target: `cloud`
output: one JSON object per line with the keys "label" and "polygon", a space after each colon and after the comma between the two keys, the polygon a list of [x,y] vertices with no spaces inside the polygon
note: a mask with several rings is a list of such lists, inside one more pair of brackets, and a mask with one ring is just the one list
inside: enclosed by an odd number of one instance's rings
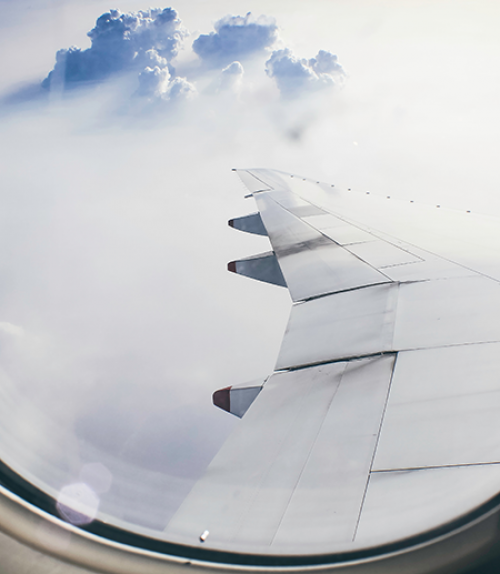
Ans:
{"label": "cloud", "polygon": [[[188,78],[178,76],[172,64],[187,33],[173,8],[165,8],[126,13],[114,9],[102,14],[88,35],[91,40],[91,47],[83,50],[75,46],[57,51],[55,67],[41,84],[47,90],[72,88],[90,83],[102,83],[114,76],[120,78],[126,73],[137,76],[137,87],[122,92],[126,99],[121,108],[138,115],[147,110],[167,110],[162,102],[192,100],[198,91],[195,83],[200,83],[200,92],[205,95],[217,95],[227,103],[229,96],[239,101],[242,96],[248,104],[255,94],[271,93],[273,88],[250,74],[247,89],[243,86],[244,69],[240,61],[253,55],[265,56],[278,39],[278,28],[275,19],[262,15],[255,19],[250,12],[243,16],[226,15],[215,23],[213,32],[200,35],[192,44],[193,51],[207,66],[184,66]],[[275,80],[283,97],[291,99],[322,89],[342,85],[345,74],[335,55],[323,50],[309,60],[296,58],[289,48],[273,51],[266,63],[267,76]],[[182,71],[183,61],[175,63]],[[22,94],[15,94],[14,98],[22,99]],[[215,100],[211,99],[207,105],[213,106]]]}
{"label": "cloud", "polygon": [[150,49],[144,52],[139,55],[137,59],[143,64],[147,67],[156,66],[163,68],[168,67],[168,60],[160,55],[156,49]]}
{"label": "cloud", "polygon": [[226,78],[234,78],[243,75],[244,71],[243,67],[240,62],[236,61],[234,61],[229,65],[222,70],[222,75]]}
{"label": "cloud", "polygon": [[15,336],[20,336],[24,335],[24,331],[22,327],[16,325],[8,322],[0,322],[0,332]]}
{"label": "cloud", "polygon": [[[139,69],[152,64],[162,68],[169,66],[169,62],[177,55],[182,40],[186,33],[177,17],[177,12],[171,8],[143,10],[124,14],[117,10],[112,10],[98,17],[95,27],[87,34],[91,40],[91,47],[85,50],[75,47],[58,51],[56,55],[56,65],[41,85],[48,89],[73,86],[82,82],[101,81],[119,72]],[[173,73],[173,68],[169,68],[169,72]]]}
{"label": "cloud", "polygon": [[244,69],[241,63],[236,60],[221,70],[219,78],[218,92],[229,92],[237,94],[241,89],[244,73]]}
{"label": "cloud", "polygon": [[196,88],[184,78],[177,77],[172,78],[167,68],[156,67],[146,67],[139,75],[139,87],[135,95],[147,97],[152,100],[159,99],[167,101],[175,100],[190,99],[196,94]]}
{"label": "cloud", "polygon": [[[268,27],[263,41],[256,42],[249,18],[225,18],[240,36],[233,56],[225,43],[226,61],[210,59],[210,66],[200,65],[194,53],[175,61],[173,51],[139,34],[144,16],[134,30],[128,20],[115,12],[105,19],[88,50],[71,49],[62,52],[70,71],[59,65],[59,74],[75,73],[68,86],[79,86],[92,79],[102,85],[96,90],[75,90],[62,101],[45,92],[50,114],[36,106],[20,109],[4,137],[10,140],[3,162],[11,194],[0,235],[9,239],[8,290],[0,301],[7,324],[0,324],[0,357],[10,385],[34,407],[1,415],[0,438],[4,450],[48,486],[77,485],[77,497],[87,496],[82,482],[99,495],[99,512],[161,530],[236,423],[212,407],[210,396],[214,389],[266,375],[273,366],[289,313],[289,294],[227,274],[225,262],[267,249],[266,239],[232,233],[225,220],[249,210],[229,169],[232,165],[292,165],[297,172],[318,169],[318,142],[305,134],[319,124],[309,120],[310,109],[318,103],[298,101],[285,105],[276,99],[275,81],[262,72],[272,50],[265,49],[277,34],[274,22]],[[103,462],[114,477],[108,492],[102,494],[80,474],[81,466]],[[266,329],[256,360],[248,350],[272,314],[276,329]],[[332,71],[331,59],[317,56],[317,74]],[[14,323],[25,328],[25,336],[16,338]],[[32,239],[27,262],[26,229]],[[112,62],[103,74],[100,59]],[[14,429],[18,442],[6,444]],[[19,169],[29,157],[31,169]],[[255,62],[243,59],[246,54],[256,55]],[[76,460],[68,474],[68,460]]]}
{"label": "cloud", "polygon": [[342,85],[345,79],[345,73],[342,67],[338,62],[337,56],[328,51],[320,50],[316,57],[308,60],[296,58],[289,48],[274,51],[266,64],[266,72],[268,76],[275,79],[283,97],[294,98],[306,93]]}
{"label": "cloud", "polygon": [[155,66],[154,68],[146,67],[139,75],[139,87],[136,93],[141,96],[152,97],[159,97],[167,91],[170,77],[168,69]]}
{"label": "cloud", "polygon": [[214,26],[215,32],[200,35],[193,43],[193,51],[204,60],[216,64],[227,64],[233,60],[243,58],[252,54],[263,51],[273,45],[278,37],[278,28],[274,19],[264,16],[254,19],[249,11],[245,17],[228,15],[217,21]]}
{"label": "cloud", "polygon": [[188,81],[184,78],[180,77],[175,77],[169,84],[166,95],[169,100],[177,100],[192,99],[196,94],[196,89],[193,84]]}

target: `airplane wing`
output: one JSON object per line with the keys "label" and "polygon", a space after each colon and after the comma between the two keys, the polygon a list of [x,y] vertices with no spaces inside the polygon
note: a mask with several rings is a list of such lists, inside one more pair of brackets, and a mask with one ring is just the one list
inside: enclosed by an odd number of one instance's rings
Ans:
{"label": "airplane wing", "polygon": [[[471,536],[466,534],[500,503],[500,233],[498,223],[491,218],[344,190],[271,170],[238,170],[238,174],[255,201],[259,212],[229,222],[235,229],[269,236],[272,252],[229,264],[230,271],[288,287],[293,305],[274,373],[264,381],[220,390],[214,397],[216,404],[243,418],[166,528],[165,536],[174,542],[242,556],[248,564],[303,564],[367,560],[389,572],[379,559],[389,552],[414,552],[410,572],[428,572],[469,559],[479,548],[498,539],[496,526]],[[414,558],[424,545],[438,548],[431,562]]]}

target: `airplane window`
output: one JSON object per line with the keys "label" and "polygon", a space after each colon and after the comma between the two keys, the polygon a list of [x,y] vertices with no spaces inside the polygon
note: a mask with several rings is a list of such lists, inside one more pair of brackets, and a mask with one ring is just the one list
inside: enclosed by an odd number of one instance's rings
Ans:
{"label": "airplane window", "polygon": [[[499,468],[496,446],[498,344],[496,290],[500,275],[497,256],[499,203],[494,155],[498,132],[497,107],[497,9],[490,4],[414,3],[255,1],[250,4],[182,2],[153,9],[138,0],[124,0],[111,9],[105,1],[17,2],[2,6],[0,98],[2,129],[0,212],[0,480],[3,496],[44,521],[37,532],[0,522],[0,529],[33,547],[95,569],[93,550],[72,555],[70,545],[44,547],[45,525],[61,524],[81,540],[107,541],[181,560],[282,568],[376,560],[453,538],[440,566],[452,568],[489,552],[487,536],[475,550],[466,529],[497,517]],[[406,571],[397,560],[393,571]]]}

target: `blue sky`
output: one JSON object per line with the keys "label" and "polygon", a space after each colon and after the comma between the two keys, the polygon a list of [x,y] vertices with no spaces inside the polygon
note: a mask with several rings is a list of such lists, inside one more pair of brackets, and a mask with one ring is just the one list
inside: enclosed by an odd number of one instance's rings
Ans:
{"label": "blue sky", "polygon": [[[109,8],[108,1],[23,1],[1,3],[0,65],[2,204],[0,232],[2,240],[0,318],[2,384],[14,404],[0,431],[16,437],[4,443],[4,458],[24,456],[11,462],[55,492],[84,478],[86,465],[104,462],[115,478],[108,492],[102,495],[101,510],[126,521],[159,530],[237,421],[210,405],[212,390],[265,376],[272,371],[291,303],[286,291],[226,273],[226,262],[267,250],[266,239],[241,234],[227,227],[227,219],[253,211],[231,167],[271,167],[374,193],[498,214],[498,168],[500,79],[498,35],[500,8],[487,1],[252,1],[181,1],[174,5],[179,23],[166,22],[160,33],[155,22],[161,13],[123,16],[149,7],[135,0],[116,3],[117,12],[102,20],[120,31],[110,39],[86,35]],[[57,51],[71,48],[72,76],[66,87],[63,72],[50,91],[39,86],[54,67]],[[42,457],[20,447],[36,444]],[[163,492],[161,505],[150,493]]]}

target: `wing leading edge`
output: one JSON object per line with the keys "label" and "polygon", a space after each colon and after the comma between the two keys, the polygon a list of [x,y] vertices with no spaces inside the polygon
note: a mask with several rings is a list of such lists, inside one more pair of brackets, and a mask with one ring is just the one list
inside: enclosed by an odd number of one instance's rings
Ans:
{"label": "wing leading edge", "polygon": [[[167,538],[193,546],[202,532],[209,531],[204,547],[233,552],[271,556],[340,555],[371,551],[400,542],[418,540],[455,523],[498,495],[500,480],[500,380],[496,375],[500,366],[500,273],[498,251],[492,248],[493,228],[480,219],[442,211],[430,221],[425,210],[413,205],[382,205],[379,200],[327,188],[303,179],[267,170],[245,170],[237,172],[256,202],[265,231],[294,304],[274,372],[244,407],[242,420],[167,527]],[[474,249],[463,245],[464,236],[479,238]]]}

